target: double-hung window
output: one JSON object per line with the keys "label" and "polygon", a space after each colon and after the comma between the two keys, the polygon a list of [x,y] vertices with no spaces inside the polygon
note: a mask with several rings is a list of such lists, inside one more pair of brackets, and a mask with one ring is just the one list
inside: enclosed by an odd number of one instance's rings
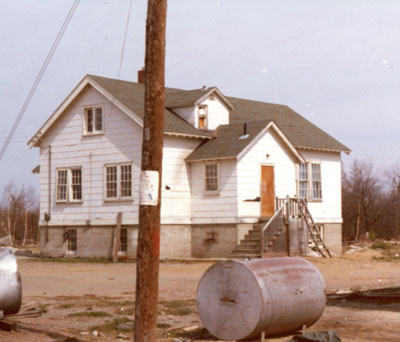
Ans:
{"label": "double-hung window", "polygon": [[317,163],[309,163],[299,164],[298,167],[298,197],[307,199],[312,200],[322,200],[322,189],[321,168],[321,164]]}
{"label": "double-hung window", "polygon": [[129,200],[133,198],[133,192],[132,163],[122,163],[120,164],[115,164],[105,165],[105,198],[108,200]]}
{"label": "double-hung window", "polygon": [[311,166],[312,195],[312,199],[316,199],[318,200],[322,199],[322,193],[321,174],[321,165],[312,163]]}
{"label": "double-hung window", "polygon": [[61,168],[57,169],[56,190],[56,202],[82,202],[82,170],[79,166],[75,168]]}
{"label": "double-hung window", "polygon": [[219,189],[219,166],[218,162],[207,162],[204,167],[205,172],[204,187],[204,191],[207,193],[218,193]]}
{"label": "double-hung window", "polygon": [[93,106],[91,107],[85,107],[84,110],[84,129],[85,135],[100,134],[104,133],[104,115],[103,106]]}

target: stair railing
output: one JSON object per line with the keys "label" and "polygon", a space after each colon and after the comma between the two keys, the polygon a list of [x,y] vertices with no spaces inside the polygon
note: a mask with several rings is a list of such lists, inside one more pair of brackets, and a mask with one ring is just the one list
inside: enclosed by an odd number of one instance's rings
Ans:
{"label": "stair railing", "polygon": [[277,202],[278,209],[267,223],[262,227],[260,232],[261,242],[261,249],[260,251],[261,255],[266,252],[268,245],[272,243],[275,239],[279,232],[281,230],[288,224],[289,212],[289,196],[283,201]]}

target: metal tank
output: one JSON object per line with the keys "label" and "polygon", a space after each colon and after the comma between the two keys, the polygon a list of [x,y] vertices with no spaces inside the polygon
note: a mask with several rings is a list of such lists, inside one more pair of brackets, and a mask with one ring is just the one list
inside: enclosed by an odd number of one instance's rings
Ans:
{"label": "metal tank", "polygon": [[19,273],[16,259],[11,248],[0,248],[0,311],[3,311],[4,315],[11,314],[16,314],[19,310],[21,306],[22,299],[22,295],[21,278]]}
{"label": "metal tank", "polygon": [[308,261],[300,258],[271,258],[269,259],[239,260],[231,260],[218,262],[209,268],[200,280],[197,291],[197,307],[199,316],[204,326],[211,334],[220,339],[229,340],[238,340],[257,337],[264,331],[268,335],[294,331],[301,328],[305,325],[310,326],[320,318],[326,305],[325,282],[318,269]]}

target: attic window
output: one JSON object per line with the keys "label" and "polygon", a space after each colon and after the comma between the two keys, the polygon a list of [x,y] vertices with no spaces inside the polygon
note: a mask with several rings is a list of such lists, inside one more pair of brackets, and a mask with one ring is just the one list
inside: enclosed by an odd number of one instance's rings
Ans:
{"label": "attic window", "polygon": [[198,112],[198,128],[203,129],[207,128],[207,119],[208,109],[207,105],[199,105]]}
{"label": "attic window", "polygon": [[215,95],[214,94],[210,94],[209,96],[209,100],[214,101],[215,99]]}
{"label": "attic window", "polygon": [[84,108],[84,135],[100,134],[104,133],[104,126],[103,121],[104,123],[103,107],[101,106],[94,106],[92,107],[88,107]]}

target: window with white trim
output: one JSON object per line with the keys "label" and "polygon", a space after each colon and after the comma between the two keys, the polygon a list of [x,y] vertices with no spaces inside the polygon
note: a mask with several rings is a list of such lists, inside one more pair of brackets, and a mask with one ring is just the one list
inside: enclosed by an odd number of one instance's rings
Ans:
{"label": "window with white trim", "polygon": [[308,198],[308,171],[306,162],[301,164],[299,164],[299,168],[298,185],[298,196],[301,198]]}
{"label": "window with white trim", "polygon": [[216,162],[209,162],[205,164],[205,186],[204,188],[205,192],[211,192],[213,193],[218,192],[219,188],[219,164]]}
{"label": "window with white trim", "polygon": [[322,193],[321,174],[321,165],[312,163],[311,165],[312,193],[312,199],[322,199]]}
{"label": "window with white trim", "polygon": [[321,163],[312,163],[308,162],[306,163],[298,165],[297,185],[298,191],[298,197],[307,199],[312,200],[322,200],[322,190],[321,167]]}
{"label": "window with white trim", "polygon": [[202,129],[206,129],[207,127],[207,122],[208,106],[206,105],[199,105],[198,110],[198,128]]}
{"label": "window with white trim", "polygon": [[133,199],[133,193],[132,186],[133,188],[132,171],[132,163],[123,163],[117,164],[105,165],[105,198],[108,200],[118,200]]}
{"label": "window with white trim", "polygon": [[84,135],[100,134],[104,133],[104,121],[103,106],[94,106],[92,107],[85,107],[84,110]]}
{"label": "window with white trim", "polygon": [[82,171],[80,167],[75,168],[63,168],[57,169],[56,190],[56,202],[82,202]]}

